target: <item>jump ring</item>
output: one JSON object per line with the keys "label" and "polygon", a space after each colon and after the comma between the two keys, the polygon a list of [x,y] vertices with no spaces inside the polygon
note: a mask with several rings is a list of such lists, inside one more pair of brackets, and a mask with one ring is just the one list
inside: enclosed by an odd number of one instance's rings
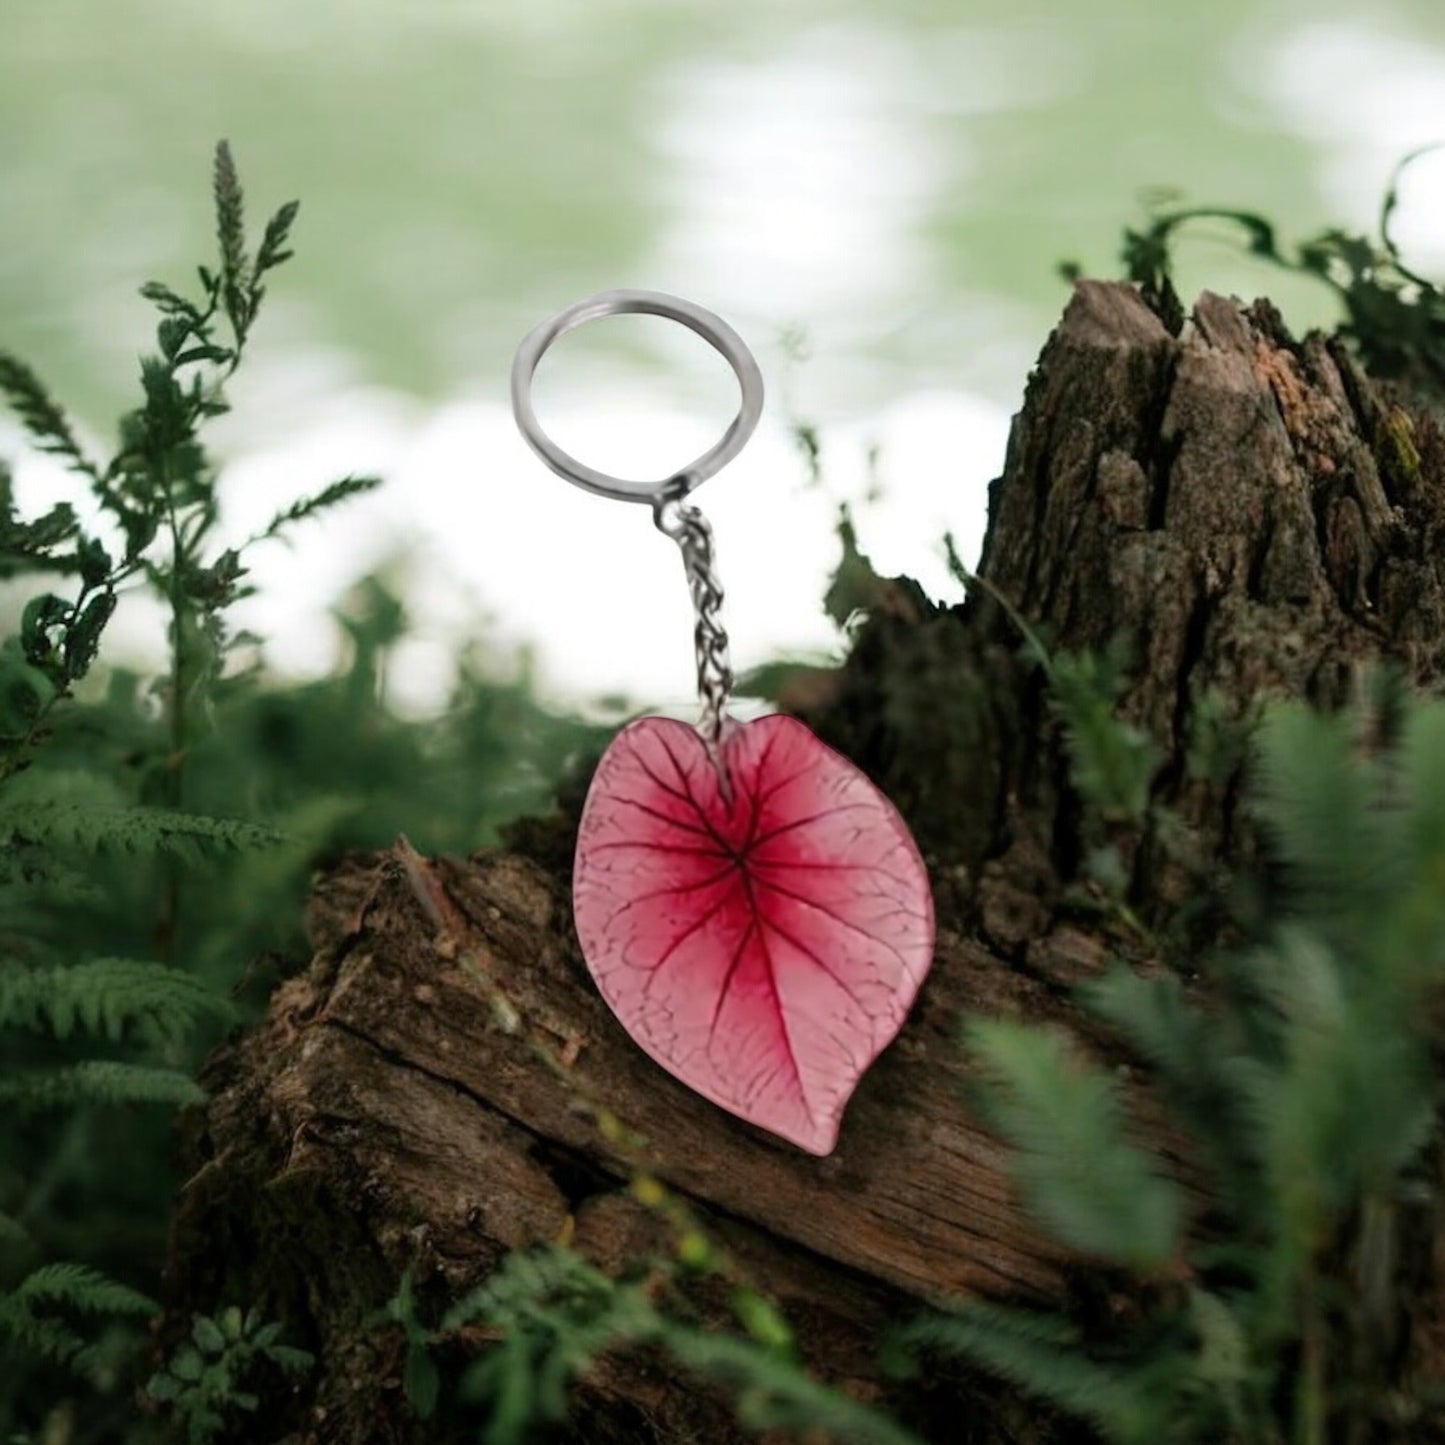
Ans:
{"label": "jump ring", "polygon": [[[750,437],[761,414],[764,396],[762,375],[754,356],[736,332],[718,316],[695,304],[666,293],[642,290],[613,290],[597,293],[568,307],[539,324],[520,342],[511,374],[512,405],[517,424],[530,445],[553,471],[584,489],[610,498],[656,504],[663,490],[681,481],[673,494],[683,496],[735,458]],[[543,432],[532,407],[531,389],[534,370],[548,347],[561,335],[592,320],[627,313],[655,314],[677,321],[695,331],[727,360],[737,377],[741,392],[740,409],[719,442],[685,467],[656,482],[617,478],[588,466],[568,454]]]}

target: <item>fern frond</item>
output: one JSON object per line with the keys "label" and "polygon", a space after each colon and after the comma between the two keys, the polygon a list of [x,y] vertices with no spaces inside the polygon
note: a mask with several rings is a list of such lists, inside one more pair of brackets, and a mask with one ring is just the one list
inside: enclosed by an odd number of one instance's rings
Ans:
{"label": "fern frond", "polygon": [[243,343],[251,320],[249,297],[252,275],[245,248],[242,190],[228,142],[223,140],[218,145],[214,156],[213,189],[221,263],[221,288],[223,301],[238,344]]}
{"label": "fern frond", "polygon": [[1014,1335],[1037,1343],[1056,1346],[1076,1346],[1082,1341],[1078,1326],[1059,1315],[971,1299],[947,1301],[938,1309],[886,1330],[880,1343],[880,1360],[889,1376],[902,1379],[911,1378],[915,1372],[911,1357],[913,1343],[930,1343],[929,1331],[935,1318],[964,1313],[974,1323],[992,1328],[1000,1334]]}
{"label": "fern frond", "polygon": [[447,1313],[439,1332],[445,1335],[478,1318],[503,1328],[505,1336],[469,1367],[462,1384],[463,1397],[489,1403],[486,1445],[520,1445],[531,1422],[557,1420],[565,1414],[569,1384],[604,1349],[643,1340],[656,1340],[680,1362],[735,1392],[739,1419],[752,1429],[820,1427],[858,1445],[921,1445],[916,1436],[887,1417],[812,1379],[788,1354],[751,1339],[703,1333],[662,1317],[636,1284],[618,1284],[571,1251],[554,1247],[510,1254],[495,1274]]}
{"label": "fern frond", "polygon": [[88,873],[60,861],[39,847],[0,847],[0,918],[8,918],[12,908],[20,908],[42,899],[50,906],[104,898],[104,892]]}
{"label": "fern frond", "polygon": [[531,1421],[556,1421],[565,1415],[569,1384],[604,1348],[657,1334],[658,1317],[637,1286],[619,1286],[574,1252],[558,1247],[511,1253],[489,1279],[465,1297],[445,1315],[440,1332],[445,1334],[476,1318],[502,1327],[505,1336],[470,1366],[461,1384],[464,1398],[488,1402],[487,1445],[521,1445]]}
{"label": "fern frond", "polygon": [[1214,1396],[1233,1430],[1242,1435],[1246,1427],[1244,1395],[1256,1371],[1250,1359],[1249,1341],[1244,1325],[1229,1303],[1219,1295],[1199,1288],[1191,1288],[1189,1294],[1190,1317],[1200,1344],[1193,1373],[1202,1388]]}
{"label": "fern frond", "polygon": [[0,846],[31,844],[66,847],[85,852],[111,852],[131,856],[167,853],[194,860],[205,850],[238,852],[273,847],[284,837],[273,829],[236,819],[223,819],[145,807],[98,807],[68,802],[20,799],[0,805]]}
{"label": "fern frond", "polygon": [[1445,977],[1445,703],[1419,701],[1405,713],[1398,747],[1386,760],[1389,791],[1387,806],[1394,830],[1406,843],[1412,876],[1410,889],[1402,891],[1390,912],[1379,920],[1380,963],[1408,999],[1414,999]]}
{"label": "fern frond", "polygon": [[911,1345],[929,1345],[961,1354],[1053,1405],[1094,1422],[1108,1439],[1122,1445],[1149,1445],[1170,1438],[1167,1431],[1171,1393],[1167,1376],[1146,1366],[1126,1367],[1102,1363],[1039,1332],[1027,1314],[1005,1325],[1006,1310],[979,1311],[968,1301],[955,1312],[920,1318],[898,1332]]}
{"label": "fern frond", "polygon": [[1162,1265],[1174,1252],[1181,1234],[1183,1211],[1177,1186],[1155,1173],[1150,1157],[1124,1139],[1122,1110],[1110,1081],[1070,1052],[1064,1041],[1053,1033],[998,1021],[974,1020],[966,1026],[966,1040],[984,1069],[977,1095],[987,1119],[1016,1149],[1010,1165],[1029,1208],[1059,1239],[1077,1249],[1128,1266],[1145,1269]]}
{"label": "fern frond", "polygon": [[47,1316],[36,1316],[23,1307],[0,1298],[0,1339],[7,1337],[31,1354],[77,1371],[85,1370],[93,1354],[93,1348],[64,1322]]}
{"label": "fern frond", "polygon": [[1064,723],[1073,781],[1082,796],[1105,817],[1138,821],[1147,812],[1150,784],[1163,758],[1159,747],[1148,733],[1114,714],[1124,682],[1124,663],[1117,641],[1104,653],[1054,654],[1049,671],[1050,707]]}
{"label": "fern frond", "polygon": [[1314,919],[1354,928],[1385,913],[1408,879],[1408,866],[1400,836],[1382,802],[1381,767],[1377,759],[1355,756],[1350,718],[1343,714],[1322,714],[1302,703],[1278,702],[1267,709],[1254,741],[1257,770],[1253,787],[1254,808],[1278,848],[1296,908]]}
{"label": "fern frond", "polygon": [[918,1436],[880,1412],[812,1378],[795,1361],[751,1340],[723,1334],[712,1334],[664,1321],[659,1341],[684,1366],[727,1388],[736,1398],[737,1419],[749,1429],[820,1430],[837,1439],[861,1445],[923,1445]]}
{"label": "fern frond", "polygon": [[609,1300],[617,1288],[612,1280],[576,1253],[559,1245],[509,1253],[499,1268],[482,1283],[458,1300],[445,1314],[438,1330],[447,1335],[472,1322],[501,1322],[549,1298],[561,1297],[575,1304]]}
{"label": "fern frond", "polygon": [[99,476],[99,469],[84,453],[62,408],[57,404],[31,369],[16,357],[0,351],[0,394],[7,399],[38,450],[60,457],[74,470],[92,477]]}
{"label": "fern frond", "polygon": [[1238,1099],[1228,1073],[1228,1059],[1233,1054],[1227,1021],[1189,1003],[1180,980],[1172,974],[1147,978],[1120,964],[1101,978],[1080,985],[1077,992],[1084,1006],[1119,1029],[1142,1057],[1156,1069],[1165,1094],[1181,1123],[1208,1153],[1223,1200],[1237,1209],[1244,1205],[1255,1177],[1250,1174]]}
{"label": "fern frond", "polygon": [[1260,1075],[1255,1111],[1264,1131],[1262,1157],[1266,1160],[1286,1226],[1305,1238],[1360,1195],[1384,1192],[1425,1143],[1433,1124],[1435,1103],[1426,1050],[1387,1000],[1371,989],[1353,987],[1330,947],[1300,925],[1281,926],[1274,945],[1255,954],[1254,964],[1283,1019],[1284,1067]]}
{"label": "fern frond", "polygon": [[279,536],[294,523],[311,518],[349,498],[375,489],[382,484],[382,478],[375,476],[347,476],[331,484],[318,493],[299,499],[275,515],[264,529],[249,541],[254,542]]}
{"label": "fern frond", "polygon": [[111,1060],[87,1060],[61,1068],[16,1074],[0,1079],[0,1107],[26,1112],[36,1112],[83,1103],[114,1104],[127,1103],[185,1105],[201,1102],[205,1096],[193,1080],[178,1071]]}
{"label": "fern frond", "polygon": [[1445,703],[1433,700],[1416,702],[1406,713],[1399,750],[1401,781],[1397,796],[1404,810],[1411,851],[1418,866],[1437,884],[1445,880]]}
{"label": "fern frond", "polygon": [[60,1304],[89,1314],[131,1314],[147,1316],[157,1313],[160,1307],[155,1301],[83,1264],[63,1262],[41,1266],[25,1277],[9,1296],[9,1300],[31,1308],[39,1303]]}
{"label": "fern frond", "polygon": [[202,1018],[229,1019],[235,1014],[230,1002],[194,976],[156,963],[124,959],[96,959],[74,965],[31,969],[0,963],[0,1026],[49,1031],[63,1040],[77,1029],[118,1042],[130,1028],[148,1043],[183,1039]]}
{"label": "fern frond", "polygon": [[159,1305],[138,1291],[117,1282],[87,1266],[71,1263],[52,1263],[34,1270],[9,1292],[0,1293],[0,1339],[7,1336],[26,1351],[76,1371],[87,1369],[94,1356],[94,1346],[86,1342],[69,1323],[49,1312],[55,1309],[93,1315],[151,1316],[159,1312]]}

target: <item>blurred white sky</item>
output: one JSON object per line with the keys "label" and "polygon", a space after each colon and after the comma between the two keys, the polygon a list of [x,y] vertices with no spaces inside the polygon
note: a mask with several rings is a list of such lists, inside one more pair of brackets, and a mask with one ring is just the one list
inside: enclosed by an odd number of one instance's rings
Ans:
{"label": "blurred white sky", "polygon": [[[833,528],[840,499],[852,503],[864,546],[884,572],[907,571],[938,597],[958,596],[943,567],[939,539],[952,528],[966,562],[978,556],[989,481],[1001,468],[1009,416],[1044,335],[1037,310],[996,287],[970,293],[945,271],[932,216],[940,194],[968,191],[975,152],[949,126],[1055,103],[1096,80],[1072,61],[1064,31],[1040,21],[925,37],[857,15],[776,29],[762,51],[685,55],[650,92],[651,238],[621,275],[559,265],[554,294],[514,320],[515,335],[594,288],[635,285],[681,293],[731,320],[759,356],[769,393],[762,425],[741,456],[694,496],[714,524],[736,667],[837,645],[820,599],[838,551]],[[227,536],[242,538],[279,507],[349,471],[384,473],[386,487],[251,558],[259,593],[236,619],[265,637],[272,666],[302,676],[329,668],[338,641],[325,613],[348,582],[403,550],[418,638],[399,655],[392,679],[400,702],[421,709],[444,699],[457,649],[479,618],[499,651],[532,644],[545,693],[570,701],[619,691],[686,715],[694,709],[690,607],[676,547],[653,529],[646,508],[592,497],[549,472],[517,434],[507,400],[509,359],[491,350],[466,386],[437,401],[378,383],[358,351],[331,343],[283,270],[216,438],[227,466]],[[1445,135],[1445,51],[1417,42],[1404,21],[1332,19],[1317,8],[1273,5],[1235,33],[1207,90],[1216,114],[1308,139],[1322,215],[1369,230],[1388,168],[1405,150]],[[711,445],[736,410],[736,386],[724,362],[694,335],[652,317],[601,321],[562,338],[537,372],[537,405],[545,426],[575,456],[625,476],[662,476]],[[1430,156],[1406,178],[1396,231],[1418,268],[1445,267],[1445,156]],[[788,431],[790,402],[822,427],[826,488],[811,488]],[[159,653],[162,623],[156,612],[133,607],[117,617],[113,642],[134,657]],[[45,461],[20,455],[21,500],[34,507],[75,490]],[[939,331],[959,363],[945,368],[910,346],[890,354],[879,338]],[[792,368],[780,331],[803,321],[813,358]],[[158,268],[128,245],[131,288]],[[869,502],[868,448],[877,445],[882,499]],[[252,178],[254,192],[293,191],[285,175]],[[1054,254],[1076,253],[1061,206]],[[467,6],[427,12],[441,33]],[[421,256],[428,222],[419,217],[407,233]],[[1247,177],[1252,157],[1241,152],[1223,166]],[[1123,221],[1129,197],[1103,197]],[[0,447],[15,456],[19,437],[4,431]],[[1212,202],[1239,201],[1216,181]],[[1159,179],[1157,158],[1136,182]],[[1169,160],[1186,181],[1187,156]]]}

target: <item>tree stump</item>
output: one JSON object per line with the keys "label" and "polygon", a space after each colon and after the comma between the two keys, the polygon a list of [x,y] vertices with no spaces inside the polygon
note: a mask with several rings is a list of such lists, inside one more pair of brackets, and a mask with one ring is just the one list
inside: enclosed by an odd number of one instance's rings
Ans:
{"label": "tree stump", "polygon": [[[892,1410],[931,1441],[1080,1440],[1092,1437],[962,1368],[899,1387],[881,1380],[873,1356],[879,1329],[941,1294],[1043,1302],[1095,1287],[1099,1271],[1044,1240],[1018,1206],[1002,1148],[965,1106],[958,1025],[972,1014],[1050,1020],[1090,1033],[1068,990],[1122,953],[1144,968],[1168,965],[1068,903],[1089,839],[1039,673],[1000,605],[983,595],[943,608],[902,578],[882,584],[847,664],[794,710],[889,793],[913,828],[932,875],[939,924],[936,961],[907,1025],[857,1089],[832,1156],[813,1158],[701,1100],[652,1063],[613,1020],[587,974],[572,932],[568,876],[582,779],[554,817],[513,828],[509,847],[462,859],[423,860],[406,848],[346,860],[317,883],[310,919],[315,958],[276,992],[263,1025],[222,1047],[204,1072],[210,1101],[187,1118],[166,1288],[171,1329],[232,1302],[258,1306],[319,1357],[316,1372],[245,1432],[250,1441],[398,1442],[475,1439],[478,1431],[416,1422],[403,1399],[401,1334],[372,1319],[410,1265],[420,1298],[435,1310],[485,1278],[508,1251],[565,1238],[607,1272],[669,1244],[669,1225],[628,1187],[641,1161],[780,1302],[816,1375]],[[1098,650],[1121,638],[1132,660],[1119,710],[1164,750],[1152,795],[1184,818],[1183,830],[1114,829],[1135,914],[1195,947],[1222,936],[1228,875],[1260,851],[1241,797],[1244,757],[1206,778],[1188,768],[1191,709],[1209,693],[1236,719],[1267,695],[1340,705],[1365,661],[1394,658],[1420,686],[1437,679],[1445,650],[1445,443],[1431,417],[1362,375],[1340,344],[1316,335],[1294,342],[1271,307],[1203,294],[1177,337],[1126,285],[1081,282],[1032,374],[991,499],[981,574],[1062,651]],[[558,1440],[721,1444],[744,1438],[723,1398],[644,1350],[603,1358],[573,1390],[574,1411]],[[1136,1081],[1138,1129],[1187,1184],[1189,1152]],[[724,1321],[726,1294],[702,1280],[698,1308]],[[605,1105],[643,1145],[578,1106],[579,1094]]]}

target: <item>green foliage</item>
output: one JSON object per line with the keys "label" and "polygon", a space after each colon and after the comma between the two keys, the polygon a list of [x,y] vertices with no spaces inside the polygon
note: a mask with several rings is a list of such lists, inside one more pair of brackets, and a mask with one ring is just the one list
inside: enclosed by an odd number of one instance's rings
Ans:
{"label": "green foliage", "polygon": [[898,1378],[910,1378],[918,1372],[914,1351],[924,1346],[967,1356],[1065,1412],[1091,1421],[1108,1439],[1138,1445],[1177,1438],[1166,1433],[1169,1425],[1165,1379],[1156,1367],[1095,1359],[1084,1349],[1081,1331],[1064,1320],[1019,1309],[1003,1309],[978,1300],[956,1303],[949,1313],[920,1318],[890,1333],[880,1359],[888,1372]]}
{"label": "green foliage", "polygon": [[[313,867],[343,850],[386,846],[403,830],[425,848],[463,853],[493,840],[509,818],[546,809],[557,779],[603,746],[613,729],[554,714],[536,702],[529,673],[504,681],[480,646],[462,657],[454,697],[442,716],[417,721],[396,714],[386,685],[390,657],[410,631],[393,576],[365,578],[335,610],[346,651],[332,676],[284,687],[268,674],[257,640],[235,630],[230,608],[247,595],[250,553],[380,484],[374,476],[347,476],[285,505],[243,545],[221,541],[221,479],[205,429],[228,408],[226,388],[253,337],[267,282],[286,258],[297,205],[283,205],[252,242],[233,156],[223,143],[212,169],[218,260],[197,269],[198,293],[151,280],[140,291],[158,312],[153,345],[141,361],[139,402],[121,418],[113,456],[93,457],[59,401],[26,363],[0,352],[0,389],[36,449],[65,464],[94,505],[60,502],[24,516],[0,462],[0,572],[16,600],[0,627],[0,1288],[14,1282],[18,1310],[62,1259],[132,1287],[158,1279],[171,1188],[168,1109],[200,1099],[193,1070],[220,1032],[258,1007],[279,973],[305,954],[304,899]],[[38,1304],[0,1335],[0,1437],[40,1435],[54,1410],[77,1411],[88,1439],[117,1434],[140,1336],[134,1325],[106,1324],[100,1337]],[[246,1351],[285,1364],[250,1327],[218,1354],[200,1340],[166,1372],[191,1438],[207,1438],[245,1399],[221,1387],[242,1380]],[[156,678],[109,666],[102,653],[111,617],[138,597],[161,603],[166,620],[167,668]],[[86,1392],[57,1370],[61,1358],[92,1360]]]}
{"label": "green foliage", "polygon": [[838,1390],[819,1384],[789,1358],[750,1339],[713,1333],[668,1323],[660,1334],[661,1343],[679,1363],[734,1395],[737,1420],[751,1430],[823,1430],[833,1439],[864,1445],[920,1445],[915,1434]]}
{"label": "green foliage", "polygon": [[1101,654],[1051,655],[1049,705],[1064,723],[1073,784],[1103,822],[1142,823],[1148,809],[1151,784],[1162,760],[1158,746],[1146,731],[1116,716],[1117,703],[1125,684],[1125,659],[1117,643]]}
{"label": "green foliage", "polygon": [[33,1270],[8,1291],[0,1289],[0,1339],[76,1372],[87,1372],[96,1362],[96,1350],[77,1331],[66,1315],[151,1316],[160,1307],[142,1294],[80,1264],[49,1264]]}
{"label": "green foliage", "polygon": [[1215,1218],[1209,1243],[1179,1246],[1179,1197],[1121,1137],[1118,1106],[1103,1075],[1068,1065],[1066,1050],[1052,1034],[1001,1022],[969,1026],[985,1115],[1014,1148],[1014,1168],[1030,1211],[1062,1243],[1155,1277],[1156,1307],[1130,1333],[1085,1341],[1059,1323],[969,1305],[905,1328],[892,1343],[896,1367],[919,1345],[956,1349],[1057,1405],[1091,1420],[1110,1441],[1322,1442],[1337,1429],[1364,1439],[1380,1420],[1423,1405],[1389,1375],[1389,1334],[1400,1315],[1396,1223],[1435,1127],[1437,1101],[1428,1000],[1445,974],[1445,701],[1403,699],[1391,683],[1373,683],[1356,711],[1324,717],[1292,702],[1270,705],[1255,739],[1253,805],[1282,877],[1284,907],[1263,941],[1210,960],[1211,990],[1198,998],[1174,975],[1143,977],[1122,966],[1080,989],[1084,1005],[1116,1028],[1148,1064],[1177,1123],[1198,1144]]}
{"label": "green foliage", "polygon": [[268,1365],[281,1372],[296,1374],[311,1370],[315,1359],[306,1351],[280,1343],[282,1325],[262,1322],[259,1311],[254,1308],[243,1314],[237,1306],[229,1306],[217,1317],[195,1315],[190,1340],[177,1348],[166,1366],[147,1381],[146,1394],[152,1400],[166,1406],[177,1425],[183,1428],[187,1445],[208,1445],[237,1415],[257,1412],[262,1400],[255,1390],[261,1369]]}
{"label": "green foliage", "polygon": [[433,1332],[419,1322],[409,1270],[380,1317],[403,1327],[409,1348],[405,1376],[409,1401],[422,1419],[430,1418],[437,1406],[442,1379],[429,1350],[479,1324],[501,1336],[462,1372],[458,1397],[486,1409],[482,1445],[527,1445],[537,1428],[566,1418],[570,1386],[604,1351],[649,1344],[667,1351],[677,1363],[732,1393],[740,1422],[753,1430],[823,1428],[835,1439],[865,1445],[920,1445],[915,1436],[878,1412],[813,1379],[798,1364],[789,1327],[770,1303],[751,1291],[736,1290],[733,1304],[748,1333],[743,1336],[709,1333],[662,1313],[649,1297],[656,1280],[639,1274],[615,1282],[568,1248],[555,1246],[511,1253],[483,1284],[455,1303]]}
{"label": "green foliage", "polygon": [[420,1419],[429,1420],[435,1412],[441,1385],[440,1373],[431,1353],[433,1334],[423,1323],[419,1315],[413,1287],[413,1270],[409,1266],[403,1273],[396,1295],[389,1300],[377,1316],[377,1322],[388,1322],[401,1326],[407,1345],[407,1357],[404,1369],[403,1384],[409,1404]]}
{"label": "green foliage", "polygon": [[[223,819],[140,806],[111,808],[97,801],[78,802],[53,795],[67,788],[71,780],[49,769],[40,782],[51,796],[30,799],[11,789],[12,800],[0,804],[0,847],[10,852],[41,846],[90,854],[115,854],[134,857],[161,852],[189,859],[199,858],[203,849],[239,850],[271,847],[283,840],[277,830],[241,820]],[[97,793],[86,779],[79,779],[83,791]]]}
{"label": "green foliage", "polygon": [[1127,278],[1139,284],[1146,300],[1175,333],[1181,328],[1185,314],[1171,277],[1171,247],[1177,232],[1201,219],[1223,220],[1242,231],[1247,251],[1273,264],[1321,281],[1337,294],[1345,314],[1339,332],[1354,343],[1367,370],[1374,376],[1407,379],[1438,399],[1445,391],[1445,289],[1408,267],[1390,234],[1390,222],[1397,207],[1399,176],[1409,164],[1438,146],[1427,146],[1404,156],[1390,176],[1381,208],[1377,241],[1333,228],[1298,244],[1291,253],[1281,247],[1273,223],[1255,212],[1221,207],[1161,208],[1143,230],[1126,229],[1122,257]]}
{"label": "green foliage", "polygon": [[284,536],[292,525],[328,510],[351,497],[371,491],[381,485],[381,478],[373,476],[348,476],[333,483],[315,495],[301,498],[276,513],[266,527],[253,538],[253,542]]}
{"label": "green foliage", "polygon": [[977,1099],[988,1121],[1015,1146],[1012,1167],[1027,1205],[1053,1235],[1075,1249],[1121,1265],[1144,1270],[1164,1266],[1177,1248],[1184,1209],[1176,1187],[1158,1174],[1146,1154],[1125,1140],[1121,1108],[1109,1079],[1076,1058],[1061,1037],[1039,1030],[996,1021],[976,1020],[967,1026],[967,1040],[983,1072],[984,1086]]}
{"label": "green foliage", "polygon": [[560,1421],[566,1414],[568,1386],[604,1348],[655,1336],[657,1317],[638,1284],[618,1286],[570,1250],[553,1248],[512,1254],[484,1284],[458,1302],[442,1320],[443,1332],[452,1331],[471,1321],[500,1327],[504,1336],[467,1369],[461,1383],[462,1398],[488,1406],[488,1420],[482,1438],[486,1445],[524,1445],[532,1422]]}
{"label": "green foliage", "polygon": [[[202,1096],[183,1063],[182,1045],[196,1025],[229,1019],[233,1010],[215,990],[194,976],[141,958],[86,957],[59,905],[106,899],[97,877],[107,868],[164,859],[174,897],[181,867],[213,854],[275,845],[276,830],[249,822],[182,812],[179,779],[188,737],[184,719],[195,694],[187,639],[200,634],[219,650],[221,611],[236,594],[241,569],[233,553],[204,564],[199,549],[216,515],[214,474],[197,435],[200,424],[225,409],[217,368],[234,370],[259,294],[260,261],[246,279],[247,311],[233,316],[234,342],[221,346],[213,330],[218,297],[236,277],[225,263],[219,280],[201,273],[208,298],[198,306],[153,283],[144,290],[163,315],[156,334],[160,354],[141,359],[142,404],[121,420],[121,447],[105,466],[86,455],[67,416],[32,370],[14,356],[0,355],[0,388],[35,445],[87,479],[111,538],[87,530],[67,502],[29,520],[17,511],[8,470],[0,471],[0,574],[15,580],[46,573],[72,581],[71,591],[40,590],[23,603],[17,634],[0,641],[0,899],[10,904],[0,924],[0,1030],[6,1034],[0,1077],[1,1156],[21,1162],[0,1170],[5,1242],[23,1257],[50,1244],[37,1229],[44,1205],[72,1169],[94,1108],[194,1103]],[[174,665],[168,698],[170,756],[150,766],[173,780],[161,807],[94,773],[93,758],[69,770],[40,766],[40,747],[51,740],[54,711],[89,674],[123,590],[146,585],[170,603]],[[73,1365],[92,1360],[93,1348],[57,1310],[108,1315],[154,1311],[144,1296],[86,1264],[45,1264],[28,1270],[3,1300],[8,1356]],[[0,1375],[0,1417],[24,1389],[27,1366]],[[78,1046],[81,1037],[127,1052],[131,1057],[94,1056]]]}
{"label": "green foliage", "polygon": [[1102,654],[1051,651],[1042,637],[987,580],[969,571],[959,559],[951,533],[944,540],[950,572],[966,589],[983,592],[999,604],[1024,638],[1023,654],[1043,668],[1049,684],[1048,702],[1051,712],[1062,722],[1070,765],[1070,779],[1089,808],[1094,822],[1142,824],[1148,811],[1151,784],[1161,762],[1159,747],[1143,729],[1116,716],[1117,705],[1126,683],[1127,660],[1122,642],[1115,638]]}
{"label": "green foliage", "polygon": [[0,975],[0,1028],[21,1028],[67,1040],[77,1029],[118,1043],[128,1035],[146,1043],[177,1042],[186,1037],[198,1022],[207,1018],[231,1019],[235,1012],[230,1003],[194,977],[152,962],[97,958],[74,964],[32,968],[13,966]]}

